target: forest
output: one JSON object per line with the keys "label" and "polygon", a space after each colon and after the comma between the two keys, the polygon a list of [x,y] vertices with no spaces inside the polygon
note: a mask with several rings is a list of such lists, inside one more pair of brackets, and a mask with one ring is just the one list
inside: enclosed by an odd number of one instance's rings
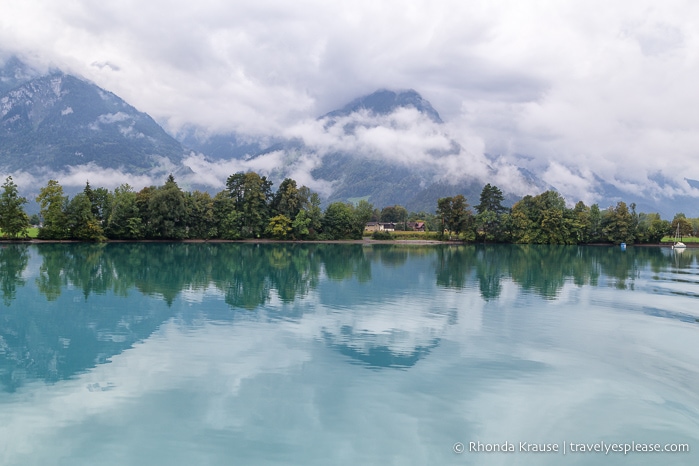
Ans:
{"label": "forest", "polygon": [[[658,213],[637,213],[635,205],[621,202],[602,210],[596,203],[589,207],[581,201],[569,208],[560,193],[550,190],[535,196],[527,195],[509,207],[503,205],[504,193],[497,187],[487,183],[481,192],[479,203],[472,208],[463,195],[439,198],[435,212],[409,212],[401,206],[388,206],[378,209],[364,199],[356,203],[332,202],[323,211],[319,194],[287,177],[274,192],[270,180],[254,172],[239,172],[228,177],[225,188],[212,197],[208,192],[182,190],[171,174],[162,186],[148,186],[137,192],[126,183],[111,191],[101,187],[94,188],[87,182],[83,191],[70,198],[57,180],[49,180],[36,198],[41,211],[30,218],[23,209],[28,200],[20,195],[11,176],[6,179],[0,194],[0,229],[5,239],[26,239],[31,225],[38,226],[38,239],[75,241],[220,239],[227,240],[259,239],[290,240],[334,240],[361,239],[365,233],[365,225],[371,221],[393,223],[395,230],[409,230],[417,222],[423,222],[428,232],[438,239],[474,242],[532,244],[655,243],[679,230],[683,236],[696,236],[699,229],[699,219],[690,219],[680,212],[670,221],[662,219]],[[392,233],[375,232],[375,239],[393,239]]]}

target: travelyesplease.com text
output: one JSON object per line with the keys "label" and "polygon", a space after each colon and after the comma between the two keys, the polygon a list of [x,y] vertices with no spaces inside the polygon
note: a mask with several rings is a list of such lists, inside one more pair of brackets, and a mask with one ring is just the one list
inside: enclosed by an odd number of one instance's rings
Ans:
{"label": "travelyesplease.com text", "polygon": [[621,442],[610,442],[600,441],[592,443],[568,441],[548,443],[539,443],[522,441],[514,442],[489,443],[478,441],[471,441],[466,444],[458,442],[453,445],[453,451],[458,454],[467,453],[537,453],[570,454],[601,453],[606,455],[611,454],[652,453],[690,453],[690,445],[686,443],[667,443]]}

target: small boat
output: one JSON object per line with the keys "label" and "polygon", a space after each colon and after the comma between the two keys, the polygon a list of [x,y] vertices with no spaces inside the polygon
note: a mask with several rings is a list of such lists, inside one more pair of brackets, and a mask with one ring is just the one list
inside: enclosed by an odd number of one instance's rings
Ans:
{"label": "small boat", "polygon": [[672,247],[673,249],[682,250],[686,248],[686,245],[682,242],[679,240],[681,239],[680,232],[680,226],[678,221],[678,223],[674,243]]}

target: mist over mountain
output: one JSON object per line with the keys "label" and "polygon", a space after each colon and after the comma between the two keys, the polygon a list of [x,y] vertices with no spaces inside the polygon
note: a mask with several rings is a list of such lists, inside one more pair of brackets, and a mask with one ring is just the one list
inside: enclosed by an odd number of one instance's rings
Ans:
{"label": "mist over mountain", "polygon": [[[536,193],[550,187],[531,173],[497,159],[490,159],[484,155],[478,140],[467,134],[460,134],[458,139],[451,136],[450,129],[430,103],[414,90],[394,91],[384,89],[356,99],[341,108],[314,119],[301,120],[274,139],[256,140],[233,134],[196,138],[196,131],[189,131],[181,141],[203,155],[185,161],[195,173],[209,172],[209,183],[215,173],[230,173],[231,169],[251,169],[265,174],[278,183],[285,177],[291,177],[317,191],[323,196],[324,202],[366,200],[378,207],[399,204],[413,211],[434,211],[438,198],[462,193],[475,205],[485,182],[499,183],[511,204],[526,192]],[[212,170],[208,164],[213,164],[219,170]]]}
{"label": "mist over mountain", "polygon": [[[377,207],[399,204],[413,211],[434,211],[438,198],[464,193],[470,204],[476,205],[483,185],[490,183],[502,188],[509,205],[526,194],[537,194],[548,189],[558,189],[571,204],[581,200],[606,208],[620,201],[637,204],[637,211],[659,212],[667,218],[680,211],[691,216],[699,215],[696,199],[686,194],[686,190],[659,176],[652,181],[667,194],[640,191],[614,185],[595,173],[586,174],[594,191],[580,189],[566,180],[584,175],[554,160],[547,168],[546,181],[528,156],[502,156],[486,153],[481,137],[443,120],[433,106],[415,90],[398,91],[383,89],[354,100],[340,108],[313,119],[303,119],[272,136],[236,133],[210,133],[204,128],[189,125],[172,138],[153,119],[110,92],[82,79],[56,70],[41,74],[13,56],[0,66],[0,172],[13,175],[19,184],[30,185],[33,193],[50,177],[57,178],[67,187],[76,189],[89,180],[93,185],[112,188],[126,181],[136,188],[162,183],[167,173],[173,172],[184,189],[204,189],[214,192],[224,188],[226,178],[235,172],[253,170],[268,177],[277,185],[288,176],[320,193],[324,202],[368,200]],[[699,182],[689,179],[684,181],[695,190]],[[560,170],[561,176],[552,175],[552,168]]]}
{"label": "mist over mountain", "polygon": [[40,73],[34,70],[16,57],[12,56],[4,62],[0,68],[0,95],[4,95],[8,91],[25,83],[38,76]]}

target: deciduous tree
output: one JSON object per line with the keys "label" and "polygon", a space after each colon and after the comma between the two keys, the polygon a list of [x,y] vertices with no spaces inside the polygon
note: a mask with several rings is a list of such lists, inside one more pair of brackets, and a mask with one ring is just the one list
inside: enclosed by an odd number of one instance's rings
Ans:
{"label": "deciduous tree", "polygon": [[46,186],[41,189],[39,194],[36,199],[40,206],[40,214],[43,220],[43,226],[39,229],[38,237],[42,239],[63,239],[67,237],[67,230],[65,210],[68,198],[64,195],[62,186],[55,180],[49,180]]}

